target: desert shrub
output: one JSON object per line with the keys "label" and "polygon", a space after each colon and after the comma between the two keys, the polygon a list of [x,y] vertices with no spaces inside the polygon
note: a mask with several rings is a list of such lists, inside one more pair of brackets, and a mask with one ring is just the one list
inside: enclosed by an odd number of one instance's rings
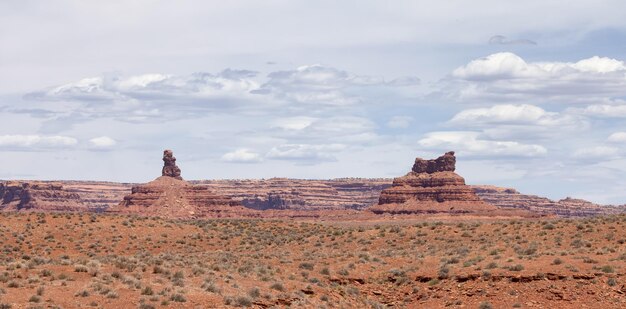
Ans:
{"label": "desert shrub", "polygon": [[150,286],[146,286],[143,290],[142,288],[141,295],[153,295],[154,293],[153,289]]}
{"label": "desert shrub", "polygon": [[282,283],[276,282],[271,285],[270,284],[270,288],[278,291],[285,291],[285,289]]}
{"label": "desert shrub", "polygon": [[484,302],[480,303],[480,304],[478,308],[481,309],[491,309],[493,308],[491,304],[488,302]]}
{"label": "desert shrub", "polygon": [[617,282],[615,278],[610,278],[607,280],[607,284],[610,286],[614,286],[617,285]]}
{"label": "desert shrub", "polygon": [[300,269],[312,270],[314,269],[314,265],[313,263],[303,262],[305,263],[300,263],[299,266]]}
{"label": "desert shrub", "polygon": [[35,303],[39,303],[41,301],[41,297],[37,295],[34,295],[30,297],[28,301],[31,302]]}
{"label": "desert shrub", "polygon": [[555,265],[559,265],[563,263],[563,261],[559,258],[557,258],[553,260],[553,264]]}
{"label": "desert shrub", "polygon": [[323,267],[320,271],[320,274],[325,275],[330,275],[330,271],[326,266],[324,269]]}
{"label": "desert shrub", "polygon": [[450,270],[447,266],[443,265],[444,266],[441,266],[438,272],[438,276],[441,280],[442,279],[448,278]]}
{"label": "desert shrub", "polygon": [[606,265],[601,268],[601,270],[602,272],[607,273],[613,273],[614,271],[614,270],[613,266],[609,265]]}
{"label": "desert shrub", "polygon": [[77,292],[75,295],[75,296],[80,297],[88,297],[90,295],[89,291],[85,290],[84,290]]}
{"label": "desert shrub", "polygon": [[260,295],[260,291],[256,286],[248,291],[248,295],[253,298],[258,298]]}
{"label": "desert shrub", "polygon": [[234,300],[234,305],[238,307],[248,307],[252,305],[252,301],[249,297],[243,296],[237,296]]}
{"label": "desert shrub", "polygon": [[510,268],[511,271],[520,271],[524,269],[524,266],[520,264],[518,264]]}
{"label": "desert shrub", "polygon": [[171,301],[180,302],[186,302],[187,300],[184,295],[178,293],[170,295],[170,299]]}

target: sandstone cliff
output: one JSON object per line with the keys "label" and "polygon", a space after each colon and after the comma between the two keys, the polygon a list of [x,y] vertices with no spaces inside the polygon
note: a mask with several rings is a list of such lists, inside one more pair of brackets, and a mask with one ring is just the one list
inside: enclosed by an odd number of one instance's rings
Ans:
{"label": "sandstone cliff", "polygon": [[312,180],[278,178],[251,180],[207,180],[192,182],[209,188],[240,202],[245,206],[253,209],[264,210],[272,209],[281,210],[360,210],[377,203],[380,192],[391,185],[391,179],[368,179],[348,178],[328,180]]}
{"label": "sandstone cliff", "polygon": [[622,206],[598,205],[585,200],[579,199],[567,198],[556,201],[543,197],[532,195],[522,194],[515,189],[492,186],[471,186],[475,193],[486,202],[504,209],[521,209],[545,215],[555,215],[569,217],[576,217],[614,214],[626,212],[626,207]]}
{"label": "sandstone cliff", "polygon": [[438,158],[433,160],[416,159],[412,169],[407,175],[394,179],[391,187],[386,189],[381,192],[378,205],[368,208],[375,213],[433,213],[441,212],[460,213],[494,211],[496,207],[483,202],[465,182],[463,178],[454,172],[455,170],[456,159],[453,152],[449,152]]}
{"label": "sandstone cliff", "polygon": [[90,211],[89,206],[80,197],[77,193],[66,190],[61,184],[55,183],[22,182],[18,181],[8,181],[0,183],[0,195],[1,201],[0,206],[0,210],[5,211]]}
{"label": "sandstone cliff", "polygon": [[130,195],[125,196],[120,204],[109,208],[108,211],[114,213],[134,214],[148,216],[156,216],[170,218],[226,217],[237,216],[256,216],[254,211],[241,206],[239,202],[234,200],[229,197],[213,193],[208,187],[194,185],[183,180],[180,176],[180,170],[175,164],[175,159],[171,150],[165,150],[163,156],[164,166],[162,170],[162,176],[146,184],[133,186]]}

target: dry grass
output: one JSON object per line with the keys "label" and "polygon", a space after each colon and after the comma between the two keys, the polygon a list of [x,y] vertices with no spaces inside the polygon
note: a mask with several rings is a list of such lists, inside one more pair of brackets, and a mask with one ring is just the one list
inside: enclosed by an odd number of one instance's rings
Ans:
{"label": "dry grass", "polygon": [[539,305],[552,308],[578,307],[582,304],[612,308],[625,307],[626,237],[626,216],[619,216],[574,220],[528,220],[444,222],[415,222],[399,225],[392,221],[381,224],[317,224],[304,222],[261,220],[219,220],[181,221],[121,216],[76,214],[5,214],[0,214],[0,308],[43,307],[74,308],[78,303],[86,307],[191,308],[210,303],[222,306],[247,307],[285,306],[315,308],[351,307],[380,308],[385,306],[499,308]]}

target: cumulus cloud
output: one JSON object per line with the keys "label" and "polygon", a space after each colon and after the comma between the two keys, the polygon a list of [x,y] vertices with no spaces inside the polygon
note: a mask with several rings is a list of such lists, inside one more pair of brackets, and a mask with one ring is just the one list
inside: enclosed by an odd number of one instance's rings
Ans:
{"label": "cumulus cloud", "polygon": [[419,77],[403,77],[395,79],[390,82],[385,82],[383,78],[368,76],[357,75],[332,67],[317,64],[301,66],[293,70],[278,71],[268,74],[268,80],[258,89],[251,92],[271,96],[277,99],[298,104],[331,107],[343,107],[368,102],[368,93],[378,87],[410,86],[419,84]]}
{"label": "cumulus cloud", "polygon": [[573,154],[573,157],[579,159],[613,159],[617,157],[619,153],[619,149],[614,147],[606,146],[597,146],[593,147],[588,147],[576,150]]}
{"label": "cumulus cloud", "polygon": [[444,92],[451,93],[451,97],[461,100],[513,100],[532,99],[570,103],[596,101],[603,98],[622,95],[626,94],[626,65],[620,60],[596,56],[575,62],[528,62],[514,53],[504,52],[490,55],[486,57],[474,60],[454,70],[444,82]]}
{"label": "cumulus cloud", "polygon": [[319,120],[318,118],[303,116],[297,116],[295,117],[288,117],[275,120],[272,125],[272,128],[277,128],[285,130],[302,130],[310,126],[314,122]]}
{"label": "cumulus cloud", "polygon": [[515,39],[511,40],[504,36],[500,35],[494,35],[496,36],[492,36],[489,40],[489,44],[504,45],[537,45],[537,43],[531,40],[525,39]]}
{"label": "cumulus cloud", "polygon": [[94,138],[93,138],[89,140],[90,146],[94,148],[101,149],[110,148],[116,145],[117,141],[107,136],[102,136]]}
{"label": "cumulus cloud", "polygon": [[[403,97],[407,91],[406,86],[419,85],[419,78],[411,76],[401,77],[386,83],[383,78],[353,74],[333,67],[318,65],[304,65],[295,69],[270,72],[267,76],[260,76],[256,71],[227,69],[217,73],[200,72],[186,75],[178,75],[155,73],[127,76],[115,74],[87,78],[39,91],[29,93],[24,96],[27,104],[18,112],[42,115],[45,111],[51,122],[61,122],[65,125],[94,118],[108,118],[135,123],[195,118],[211,113],[236,113],[252,115],[287,115],[311,111],[311,107],[315,107],[317,112],[321,113],[340,108],[353,108],[359,104],[372,104],[384,98]],[[54,123],[48,126],[54,128]]]}
{"label": "cumulus cloud", "polygon": [[571,108],[568,110],[570,113],[583,115],[587,116],[607,118],[626,118],[626,105],[620,105],[598,104],[593,104],[595,105],[590,105],[583,108]]}
{"label": "cumulus cloud", "polygon": [[391,128],[407,128],[412,123],[413,119],[412,117],[408,116],[394,116],[387,122],[387,126]]}
{"label": "cumulus cloud", "polygon": [[626,142],[626,132],[614,132],[616,133],[612,133],[608,138],[607,141],[615,143],[622,143]]}
{"label": "cumulus cloud", "polygon": [[584,117],[577,115],[572,115],[565,113],[549,112],[540,107],[534,105],[524,104],[517,105],[511,104],[502,104],[484,108],[479,108],[463,110],[455,115],[446,124],[449,126],[457,128],[464,128],[481,129],[484,137],[492,139],[523,139],[527,140],[550,139],[575,132],[581,132],[589,128],[590,124]]}
{"label": "cumulus cloud", "polygon": [[313,162],[324,161],[336,161],[334,154],[346,149],[346,145],[340,144],[320,144],[316,145],[312,144],[284,144],[272,148],[266,155],[267,158],[277,160],[289,160]]}
{"label": "cumulus cloud", "polygon": [[376,127],[373,121],[367,118],[350,116],[335,116],[324,118],[319,118],[299,116],[278,119],[274,121],[272,127],[280,131],[271,132],[276,136],[288,139],[293,139],[310,143],[349,143],[353,145],[358,144],[365,144],[379,138],[375,131]]}
{"label": "cumulus cloud", "polygon": [[41,91],[29,93],[24,97],[30,102],[44,102],[40,108],[59,115],[76,114],[85,117],[99,118],[104,117],[133,122],[137,122],[199,117],[203,112],[233,110],[245,106],[256,106],[259,98],[249,92],[259,88],[259,82],[255,80],[256,72],[245,70],[234,70],[228,69],[215,74],[203,72],[187,75],[147,74],[128,76],[108,75],[110,76],[87,78]]}
{"label": "cumulus cloud", "polygon": [[73,147],[78,144],[78,140],[72,137],[55,135],[53,136],[31,135],[0,135],[0,148],[7,150],[31,150],[54,149]]}
{"label": "cumulus cloud", "polygon": [[532,157],[541,156],[547,153],[547,149],[541,145],[533,144],[525,144],[514,141],[504,141],[483,139],[480,132],[466,131],[442,131],[440,132],[431,132],[426,134],[423,138],[418,141],[418,144],[424,148],[442,151],[453,149],[465,155],[474,156],[483,156],[504,157],[508,156],[519,157]]}
{"label": "cumulus cloud", "polygon": [[577,123],[580,121],[569,115],[563,115],[553,112],[548,112],[540,107],[527,104],[516,105],[510,104],[497,105],[487,108],[467,109],[456,114],[449,122],[450,124],[459,125],[480,126],[496,124],[533,124],[547,126],[561,126],[572,123]]}
{"label": "cumulus cloud", "polygon": [[256,163],[262,161],[261,155],[248,149],[242,148],[243,149],[238,149],[232,152],[225,153],[221,158],[224,161],[234,163]]}

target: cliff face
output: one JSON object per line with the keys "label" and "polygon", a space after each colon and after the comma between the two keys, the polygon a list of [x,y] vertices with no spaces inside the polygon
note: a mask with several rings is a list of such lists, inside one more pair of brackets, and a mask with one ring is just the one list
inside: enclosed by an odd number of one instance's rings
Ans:
{"label": "cliff face", "polygon": [[496,210],[494,206],[484,203],[465,182],[463,178],[454,172],[456,160],[453,152],[449,152],[438,158],[433,160],[416,159],[412,169],[407,175],[394,179],[391,187],[386,189],[381,192],[378,205],[369,209],[375,213],[423,213],[440,212],[463,213]]}
{"label": "cliff face", "polygon": [[240,206],[240,203],[228,197],[215,194],[209,188],[196,186],[174,177],[162,176],[146,184],[132,187],[131,194],[125,196],[120,204],[109,208],[107,212],[130,214],[136,214],[146,216],[156,216],[168,218],[188,218],[211,217],[253,216],[253,211]]}
{"label": "cliff face", "polygon": [[595,204],[585,200],[579,199],[567,198],[556,201],[543,197],[532,195],[521,194],[517,190],[510,188],[504,188],[493,186],[471,186],[474,191],[480,198],[486,202],[504,209],[520,209],[546,215],[554,215],[570,217],[577,217],[614,214],[622,213],[626,212],[626,207],[622,206],[606,206]]}
{"label": "cliff face", "polygon": [[345,210],[349,209],[360,210],[376,203],[381,190],[390,186],[390,179],[344,179],[322,180],[311,180],[276,178],[259,180],[206,180],[192,182],[202,186],[206,186],[219,193],[233,198],[249,208],[261,210],[273,209],[282,210]]}
{"label": "cliff face", "polygon": [[5,181],[0,183],[0,211],[53,211],[74,212],[101,212],[105,210],[109,207],[118,203],[121,199],[130,189],[130,185],[126,184],[116,183],[85,181],[61,181],[55,182],[33,181]]}
{"label": "cliff face", "polygon": [[14,182],[12,181],[0,183],[0,196],[1,198],[0,209],[4,211],[83,211],[89,210],[88,205],[83,202],[78,194],[65,189],[61,184],[53,183],[48,183]]}
{"label": "cliff face", "polygon": [[238,201],[233,200],[229,197],[213,193],[208,187],[197,186],[182,180],[179,169],[175,164],[175,159],[171,150],[165,150],[163,156],[164,166],[162,170],[162,176],[149,183],[132,187],[131,194],[125,196],[120,204],[109,208],[109,212],[116,213],[135,214],[147,216],[156,216],[170,218],[224,217],[235,216],[254,216],[254,211],[241,206]]}

